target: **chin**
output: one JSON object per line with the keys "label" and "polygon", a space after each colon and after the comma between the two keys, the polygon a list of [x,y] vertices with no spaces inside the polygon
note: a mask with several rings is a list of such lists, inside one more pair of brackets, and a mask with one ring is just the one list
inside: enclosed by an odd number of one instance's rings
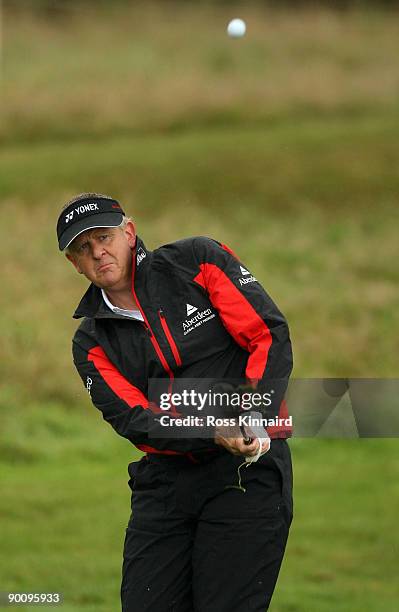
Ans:
{"label": "chin", "polygon": [[117,284],[120,280],[120,278],[118,278],[110,274],[111,275],[102,275],[102,277],[98,279],[97,280],[95,284],[101,288],[106,289],[110,289]]}

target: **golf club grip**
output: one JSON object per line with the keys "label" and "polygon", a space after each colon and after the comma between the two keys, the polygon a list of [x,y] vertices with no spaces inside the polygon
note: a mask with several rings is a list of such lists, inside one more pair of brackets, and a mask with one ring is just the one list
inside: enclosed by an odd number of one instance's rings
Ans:
{"label": "golf club grip", "polygon": [[253,438],[249,437],[247,434],[243,425],[240,425],[240,430],[243,436],[244,443],[247,445],[251,444],[253,440]]}

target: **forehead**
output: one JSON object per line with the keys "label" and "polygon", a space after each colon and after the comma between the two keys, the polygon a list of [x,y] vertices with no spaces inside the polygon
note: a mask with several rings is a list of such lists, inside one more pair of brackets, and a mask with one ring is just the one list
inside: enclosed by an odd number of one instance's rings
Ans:
{"label": "forehead", "polygon": [[71,244],[71,248],[77,247],[81,245],[85,242],[90,239],[95,239],[99,235],[103,234],[105,232],[110,233],[114,233],[117,228],[113,227],[99,227],[97,228],[93,228],[85,231],[80,234],[75,238]]}

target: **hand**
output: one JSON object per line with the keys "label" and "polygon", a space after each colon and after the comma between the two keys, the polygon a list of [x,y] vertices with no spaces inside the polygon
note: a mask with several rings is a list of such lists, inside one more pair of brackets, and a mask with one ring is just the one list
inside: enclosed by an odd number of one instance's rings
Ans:
{"label": "hand", "polygon": [[223,447],[232,454],[238,456],[251,457],[257,455],[259,448],[259,440],[256,438],[249,443],[245,442],[238,426],[234,428],[230,427],[216,428],[215,435],[215,443]]}
{"label": "hand", "polygon": [[269,437],[265,438],[258,438],[258,442],[260,443],[257,454],[255,456],[245,457],[245,461],[248,463],[253,463],[258,461],[261,456],[270,450],[270,448],[271,442]]}

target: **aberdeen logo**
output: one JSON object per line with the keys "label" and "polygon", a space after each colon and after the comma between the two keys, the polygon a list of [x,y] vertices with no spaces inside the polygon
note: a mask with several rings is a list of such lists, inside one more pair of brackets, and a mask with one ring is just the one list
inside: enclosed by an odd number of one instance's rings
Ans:
{"label": "aberdeen logo", "polygon": [[245,285],[252,282],[257,282],[257,279],[253,276],[251,275],[245,278],[239,278],[239,282],[241,286]]}
{"label": "aberdeen logo", "polygon": [[187,303],[186,305],[187,313],[186,311],[187,316],[191,316],[192,314],[198,310],[195,306],[192,305]]}
{"label": "aberdeen logo", "polygon": [[144,258],[145,258],[147,254],[146,253],[142,247],[140,247],[137,252],[136,260],[137,264],[138,267],[139,265]]}
{"label": "aberdeen logo", "polygon": [[257,282],[257,280],[247,269],[240,265],[240,271],[244,278],[239,278],[239,282],[241,286],[245,285],[252,282]]}
{"label": "aberdeen logo", "polygon": [[[204,323],[212,319],[216,316],[212,309],[208,308],[202,311],[198,311],[198,308],[192,305],[187,303],[186,306],[187,312],[187,316],[192,318],[187,318],[182,324],[184,336],[188,334],[196,328],[200,327]],[[192,313],[196,313],[195,315],[191,317]]]}

